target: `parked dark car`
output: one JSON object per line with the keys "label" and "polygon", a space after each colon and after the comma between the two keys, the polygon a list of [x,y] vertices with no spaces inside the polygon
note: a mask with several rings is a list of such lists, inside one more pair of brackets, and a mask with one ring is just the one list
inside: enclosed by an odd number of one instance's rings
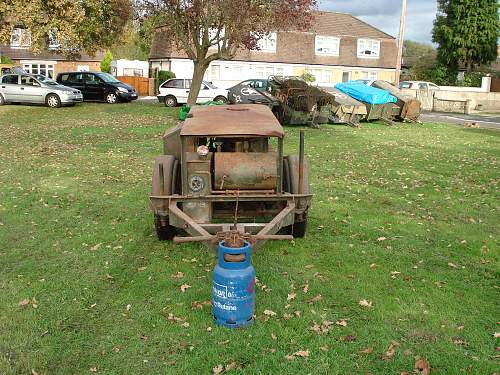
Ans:
{"label": "parked dark car", "polygon": [[134,88],[118,80],[110,74],[101,72],[67,72],[58,74],[56,81],[65,86],[71,87],[79,90],[82,92],[84,101],[104,101],[108,103],[113,104],[120,101],[125,102],[129,102],[138,98],[138,96]]}
{"label": "parked dark car", "polygon": [[272,108],[280,103],[270,93],[266,91],[269,85],[269,81],[266,79],[250,79],[241,82],[234,86],[228,89],[228,99],[231,104],[264,104]]}

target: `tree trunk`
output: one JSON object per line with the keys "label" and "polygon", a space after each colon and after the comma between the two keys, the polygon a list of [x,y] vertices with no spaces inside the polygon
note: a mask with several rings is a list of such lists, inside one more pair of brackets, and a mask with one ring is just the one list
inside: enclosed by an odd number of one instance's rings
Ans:
{"label": "tree trunk", "polygon": [[208,65],[203,61],[194,61],[194,71],[193,75],[189,94],[188,99],[188,105],[192,105],[196,104],[196,100],[198,96],[203,79],[206,69],[207,71]]}

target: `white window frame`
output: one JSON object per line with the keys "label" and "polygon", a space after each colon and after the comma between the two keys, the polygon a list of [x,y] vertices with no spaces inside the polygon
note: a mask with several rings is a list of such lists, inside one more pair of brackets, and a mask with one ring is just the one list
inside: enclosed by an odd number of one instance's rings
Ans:
{"label": "white window frame", "polygon": [[31,33],[29,30],[18,27],[17,27],[12,30],[10,42],[10,46],[13,48],[27,48],[31,47]]}
{"label": "white window frame", "polygon": [[[380,57],[380,50],[381,44],[380,40],[368,39],[358,39],[357,44],[357,54],[358,58],[374,58],[376,59]],[[368,50],[371,53],[367,53]]]}
{"label": "white window frame", "polygon": [[371,80],[375,81],[378,80],[378,72],[374,71],[365,71],[361,72],[362,77],[361,77],[362,79]]}
{"label": "white window frame", "polygon": [[55,32],[49,32],[48,39],[48,48],[51,50],[55,50],[60,48],[61,46],[61,44],[60,44],[56,34]]}
{"label": "white window frame", "polygon": [[319,56],[339,56],[340,44],[340,38],[336,37],[316,35],[315,38],[315,54]]}
{"label": "white window frame", "polygon": [[[41,74],[51,78],[55,79],[55,62],[49,61],[38,61],[36,62],[21,62],[24,71],[30,74]],[[44,71],[43,73],[40,66],[45,65]]]}
{"label": "white window frame", "polygon": [[271,52],[275,53],[277,49],[277,33],[275,32],[271,32],[266,35],[265,35],[260,39],[259,39],[257,44],[258,48],[257,51],[262,52]]}

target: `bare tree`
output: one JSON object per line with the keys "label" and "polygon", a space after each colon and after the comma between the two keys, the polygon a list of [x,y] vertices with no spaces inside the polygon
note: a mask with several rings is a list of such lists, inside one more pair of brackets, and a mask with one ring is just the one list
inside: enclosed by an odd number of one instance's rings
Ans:
{"label": "bare tree", "polygon": [[205,72],[211,62],[215,60],[229,60],[234,57],[238,49],[258,49],[258,42],[273,32],[285,30],[302,30],[308,28],[313,18],[312,10],[316,7],[316,0],[162,0],[146,0],[139,1],[149,16],[156,16],[163,21],[161,27],[172,38],[162,41],[183,52],[194,62],[194,71],[188,101],[189,105],[195,103],[198,95]]}

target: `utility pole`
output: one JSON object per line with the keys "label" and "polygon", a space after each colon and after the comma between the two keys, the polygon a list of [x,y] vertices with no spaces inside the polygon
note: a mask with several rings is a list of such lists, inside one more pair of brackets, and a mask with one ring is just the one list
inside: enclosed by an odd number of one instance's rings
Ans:
{"label": "utility pole", "polygon": [[401,71],[401,67],[403,50],[404,38],[405,26],[406,14],[407,2],[406,0],[402,0],[402,8],[400,21],[400,25],[398,43],[398,49],[396,67],[396,75],[395,80],[396,86],[399,86]]}

